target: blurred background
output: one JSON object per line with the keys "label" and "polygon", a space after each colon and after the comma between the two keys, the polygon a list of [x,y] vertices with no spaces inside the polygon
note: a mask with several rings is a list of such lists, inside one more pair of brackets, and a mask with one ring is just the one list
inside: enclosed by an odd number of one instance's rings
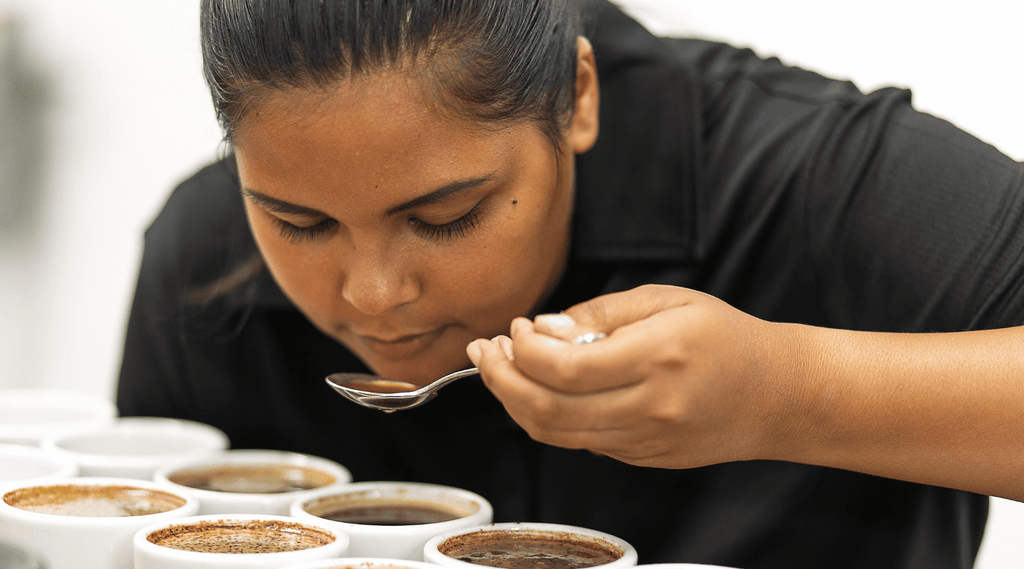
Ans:
{"label": "blurred background", "polygon": [[[125,323],[141,252],[142,234],[175,184],[219,154],[220,136],[201,74],[198,46],[198,0],[45,0],[0,0],[0,388],[43,387],[76,390],[113,399]],[[657,33],[691,35],[754,48],[759,54],[857,83],[863,91],[891,85],[913,88],[915,107],[951,121],[1018,160],[1024,160],[1024,37],[1018,26],[1024,19],[1024,4],[1018,0],[976,0],[970,7],[917,0],[861,0],[853,5],[812,0],[716,0],[622,0],[617,2]],[[978,564],[981,569],[1020,567],[1024,554],[1024,504],[994,499],[989,528]]]}

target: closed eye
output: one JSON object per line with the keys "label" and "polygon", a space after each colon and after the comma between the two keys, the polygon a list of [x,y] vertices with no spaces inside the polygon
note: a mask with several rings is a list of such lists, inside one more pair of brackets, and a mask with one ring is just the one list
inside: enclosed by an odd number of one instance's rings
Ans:
{"label": "closed eye", "polygon": [[442,224],[431,224],[415,217],[409,218],[409,223],[417,234],[429,240],[446,241],[464,237],[475,228],[479,220],[479,212],[480,204],[478,203],[471,210],[461,217],[453,221]]}
{"label": "closed eye", "polygon": [[299,226],[284,220],[272,215],[275,224],[280,234],[295,244],[312,241],[337,226],[337,221],[329,218],[310,226]]}

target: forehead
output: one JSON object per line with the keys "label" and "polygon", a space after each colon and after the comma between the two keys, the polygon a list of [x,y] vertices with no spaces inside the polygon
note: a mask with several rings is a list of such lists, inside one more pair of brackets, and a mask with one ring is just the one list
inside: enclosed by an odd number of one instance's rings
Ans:
{"label": "forehead", "polygon": [[322,148],[321,142],[329,137],[335,145],[350,143],[354,146],[370,145],[382,135],[390,136],[388,146],[392,146],[428,128],[441,129],[448,133],[492,130],[483,125],[445,113],[428,95],[427,81],[404,73],[385,73],[342,80],[330,86],[267,91],[259,97],[246,116],[242,118],[233,133],[233,145],[246,151],[270,151],[275,143],[284,143],[290,148],[302,147],[311,153]]}
{"label": "forehead", "polygon": [[234,145],[243,182],[262,191],[303,187],[321,190],[348,185],[377,188],[414,187],[445,183],[456,173],[493,168],[496,163],[506,162],[518,146],[537,138],[523,133],[530,130],[540,132],[534,125],[513,125],[500,128],[444,113],[425,96],[421,80],[404,73],[346,80],[333,90],[292,90],[273,93],[256,105],[238,125]]}

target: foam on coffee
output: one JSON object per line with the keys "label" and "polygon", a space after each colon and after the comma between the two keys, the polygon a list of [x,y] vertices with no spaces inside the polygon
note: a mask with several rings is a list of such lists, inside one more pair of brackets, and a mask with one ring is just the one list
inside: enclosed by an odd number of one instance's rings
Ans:
{"label": "foam on coffee", "polygon": [[185,498],[163,491],[125,485],[108,485],[65,484],[61,485],[33,486],[20,488],[4,494],[3,499],[9,505],[27,511],[47,514],[80,517],[120,517],[150,515],[173,510],[184,506],[186,502]]}
{"label": "foam on coffee", "polygon": [[150,542],[163,547],[196,552],[228,554],[264,554],[304,550],[327,545],[335,541],[335,536],[322,529],[299,523],[274,520],[204,520],[185,524],[174,524],[150,533],[145,538]]}
{"label": "foam on coffee", "polygon": [[202,490],[236,493],[254,493],[269,494],[309,490],[334,484],[337,480],[334,475],[315,468],[297,465],[269,463],[237,464],[224,463],[184,469],[168,474],[168,480],[180,485]]}
{"label": "foam on coffee", "polygon": [[376,490],[350,492],[322,497],[303,504],[305,511],[315,516],[333,521],[372,525],[407,525],[437,523],[458,519],[474,514],[480,509],[479,504],[466,500],[455,500],[439,497],[434,501],[403,489],[397,489],[390,492],[382,493]]}
{"label": "foam on coffee", "polygon": [[473,564],[510,569],[576,569],[608,564],[622,557],[625,552],[621,547],[599,538],[565,532],[518,530],[483,530],[454,536],[438,544],[438,551],[447,556]]}

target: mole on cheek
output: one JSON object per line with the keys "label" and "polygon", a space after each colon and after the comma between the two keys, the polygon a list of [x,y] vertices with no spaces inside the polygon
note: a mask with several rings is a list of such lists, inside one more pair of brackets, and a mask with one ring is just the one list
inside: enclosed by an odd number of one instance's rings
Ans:
{"label": "mole on cheek", "polygon": [[513,206],[514,205],[518,203],[518,200],[517,199],[513,199],[512,202]]}

